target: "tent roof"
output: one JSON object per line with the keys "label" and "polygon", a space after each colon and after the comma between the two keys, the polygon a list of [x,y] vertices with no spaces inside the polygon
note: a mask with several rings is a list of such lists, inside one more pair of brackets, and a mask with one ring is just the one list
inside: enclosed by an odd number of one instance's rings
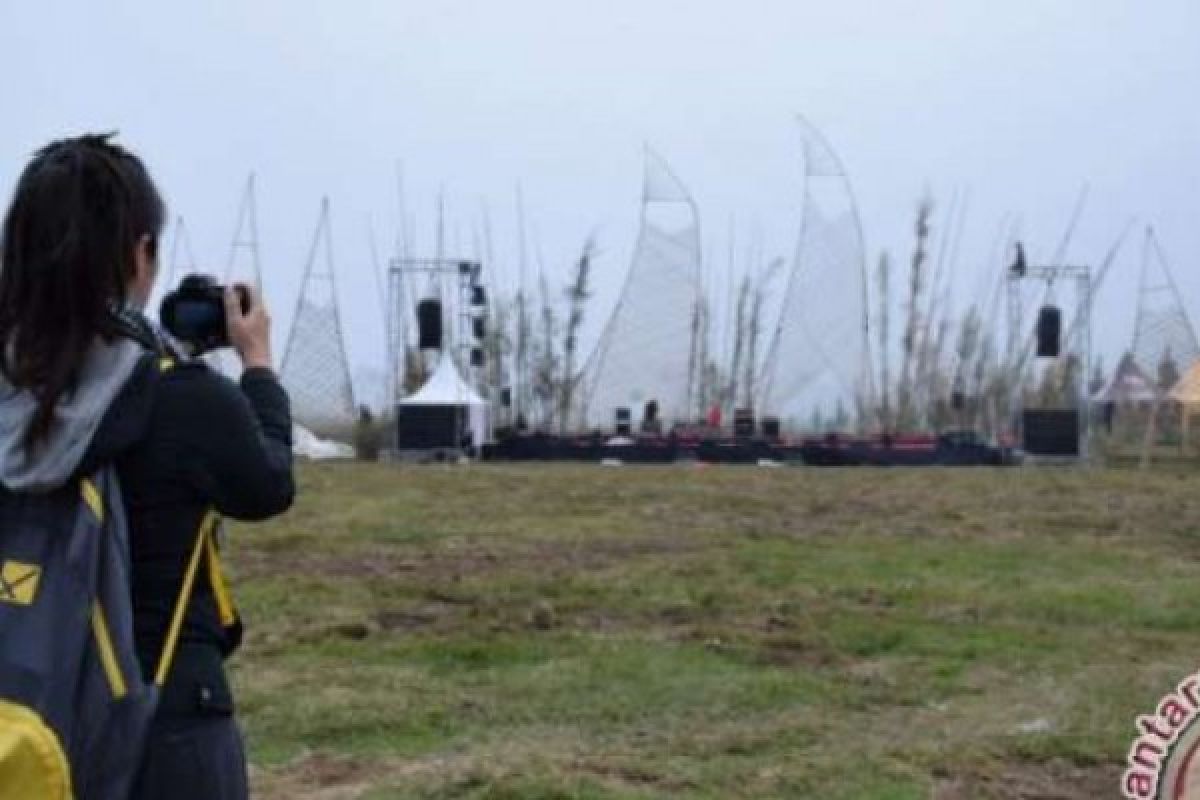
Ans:
{"label": "tent roof", "polygon": [[1133,404],[1147,402],[1153,402],[1160,398],[1161,391],[1137,364],[1132,354],[1126,353],[1120,362],[1114,374],[1106,386],[1093,395],[1093,401],[1099,403]]}
{"label": "tent roof", "polygon": [[423,386],[417,391],[401,401],[400,405],[481,406],[487,404],[470,385],[463,380],[452,358],[447,354],[443,354],[437,367]]}
{"label": "tent roof", "polygon": [[1180,380],[1169,392],[1170,398],[1184,405],[1200,405],[1200,360],[1191,366]]}

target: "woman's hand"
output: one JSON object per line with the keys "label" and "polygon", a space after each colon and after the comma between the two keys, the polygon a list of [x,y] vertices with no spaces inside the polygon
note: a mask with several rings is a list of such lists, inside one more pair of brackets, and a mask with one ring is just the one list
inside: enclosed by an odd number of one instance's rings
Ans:
{"label": "woman's hand", "polygon": [[[243,284],[225,288],[225,305],[227,329],[229,340],[241,359],[244,369],[259,367],[272,368],[270,340],[270,317],[257,288]],[[244,291],[249,299],[249,309],[243,313],[239,290]]]}

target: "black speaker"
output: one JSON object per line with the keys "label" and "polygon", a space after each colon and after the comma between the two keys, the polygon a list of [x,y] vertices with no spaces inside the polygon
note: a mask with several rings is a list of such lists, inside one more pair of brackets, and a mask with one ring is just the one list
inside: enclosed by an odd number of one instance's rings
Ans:
{"label": "black speaker", "polygon": [[467,415],[465,406],[429,406],[397,405],[396,410],[396,440],[397,448],[401,450],[417,450],[443,448],[450,449],[460,447],[467,423]]}
{"label": "black speaker", "polygon": [[470,352],[470,365],[474,368],[480,368],[484,366],[486,360],[484,350],[478,347],[473,347]]}
{"label": "black speaker", "polygon": [[1044,456],[1075,457],[1079,455],[1080,418],[1076,410],[1028,410],[1023,413],[1022,420],[1023,436],[1022,447],[1027,453]]}
{"label": "black speaker", "polygon": [[1061,347],[1060,343],[1062,322],[1062,311],[1055,306],[1045,306],[1040,310],[1037,321],[1036,333],[1037,343],[1037,356],[1041,358],[1054,358],[1059,356]]}
{"label": "black speaker", "polygon": [[615,415],[615,427],[616,435],[621,436],[630,436],[632,432],[632,419],[631,410],[626,407],[616,408]]}
{"label": "black speaker", "polygon": [[755,418],[753,410],[749,409],[736,409],[734,413],[734,437],[740,439],[746,439],[753,438],[755,430]]}
{"label": "black speaker", "polygon": [[650,400],[644,404],[641,431],[647,434],[657,434],[661,433],[662,427],[659,417],[659,406],[657,400]]}
{"label": "black speaker", "polygon": [[781,435],[781,422],[779,417],[768,416],[761,419],[761,431],[764,438],[771,440],[778,440]]}
{"label": "black speaker", "polygon": [[421,350],[440,350],[442,346],[442,306],[439,300],[430,298],[420,301],[417,306],[418,336],[418,345]]}

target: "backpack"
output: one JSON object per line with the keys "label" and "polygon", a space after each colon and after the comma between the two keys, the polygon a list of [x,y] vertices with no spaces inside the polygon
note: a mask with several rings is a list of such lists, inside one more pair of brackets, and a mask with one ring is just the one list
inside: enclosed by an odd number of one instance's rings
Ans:
{"label": "backpack", "polygon": [[190,597],[204,554],[223,624],[231,624],[236,616],[221,574],[215,536],[221,518],[213,511],[206,514],[197,533],[154,675],[150,681],[143,679],[134,644],[128,528],[115,469],[111,465],[48,494],[20,493],[0,489],[0,800],[119,800],[128,796],[140,767],[147,731],[169,672]]}

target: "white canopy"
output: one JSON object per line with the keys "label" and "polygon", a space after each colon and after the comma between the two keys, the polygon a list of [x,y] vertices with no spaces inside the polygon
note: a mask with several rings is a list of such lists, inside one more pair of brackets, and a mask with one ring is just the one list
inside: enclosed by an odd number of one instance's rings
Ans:
{"label": "white canopy", "polygon": [[486,407],[487,403],[463,380],[452,358],[448,355],[443,355],[438,365],[426,383],[417,391],[401,401],[400,405],[445,405]]}

